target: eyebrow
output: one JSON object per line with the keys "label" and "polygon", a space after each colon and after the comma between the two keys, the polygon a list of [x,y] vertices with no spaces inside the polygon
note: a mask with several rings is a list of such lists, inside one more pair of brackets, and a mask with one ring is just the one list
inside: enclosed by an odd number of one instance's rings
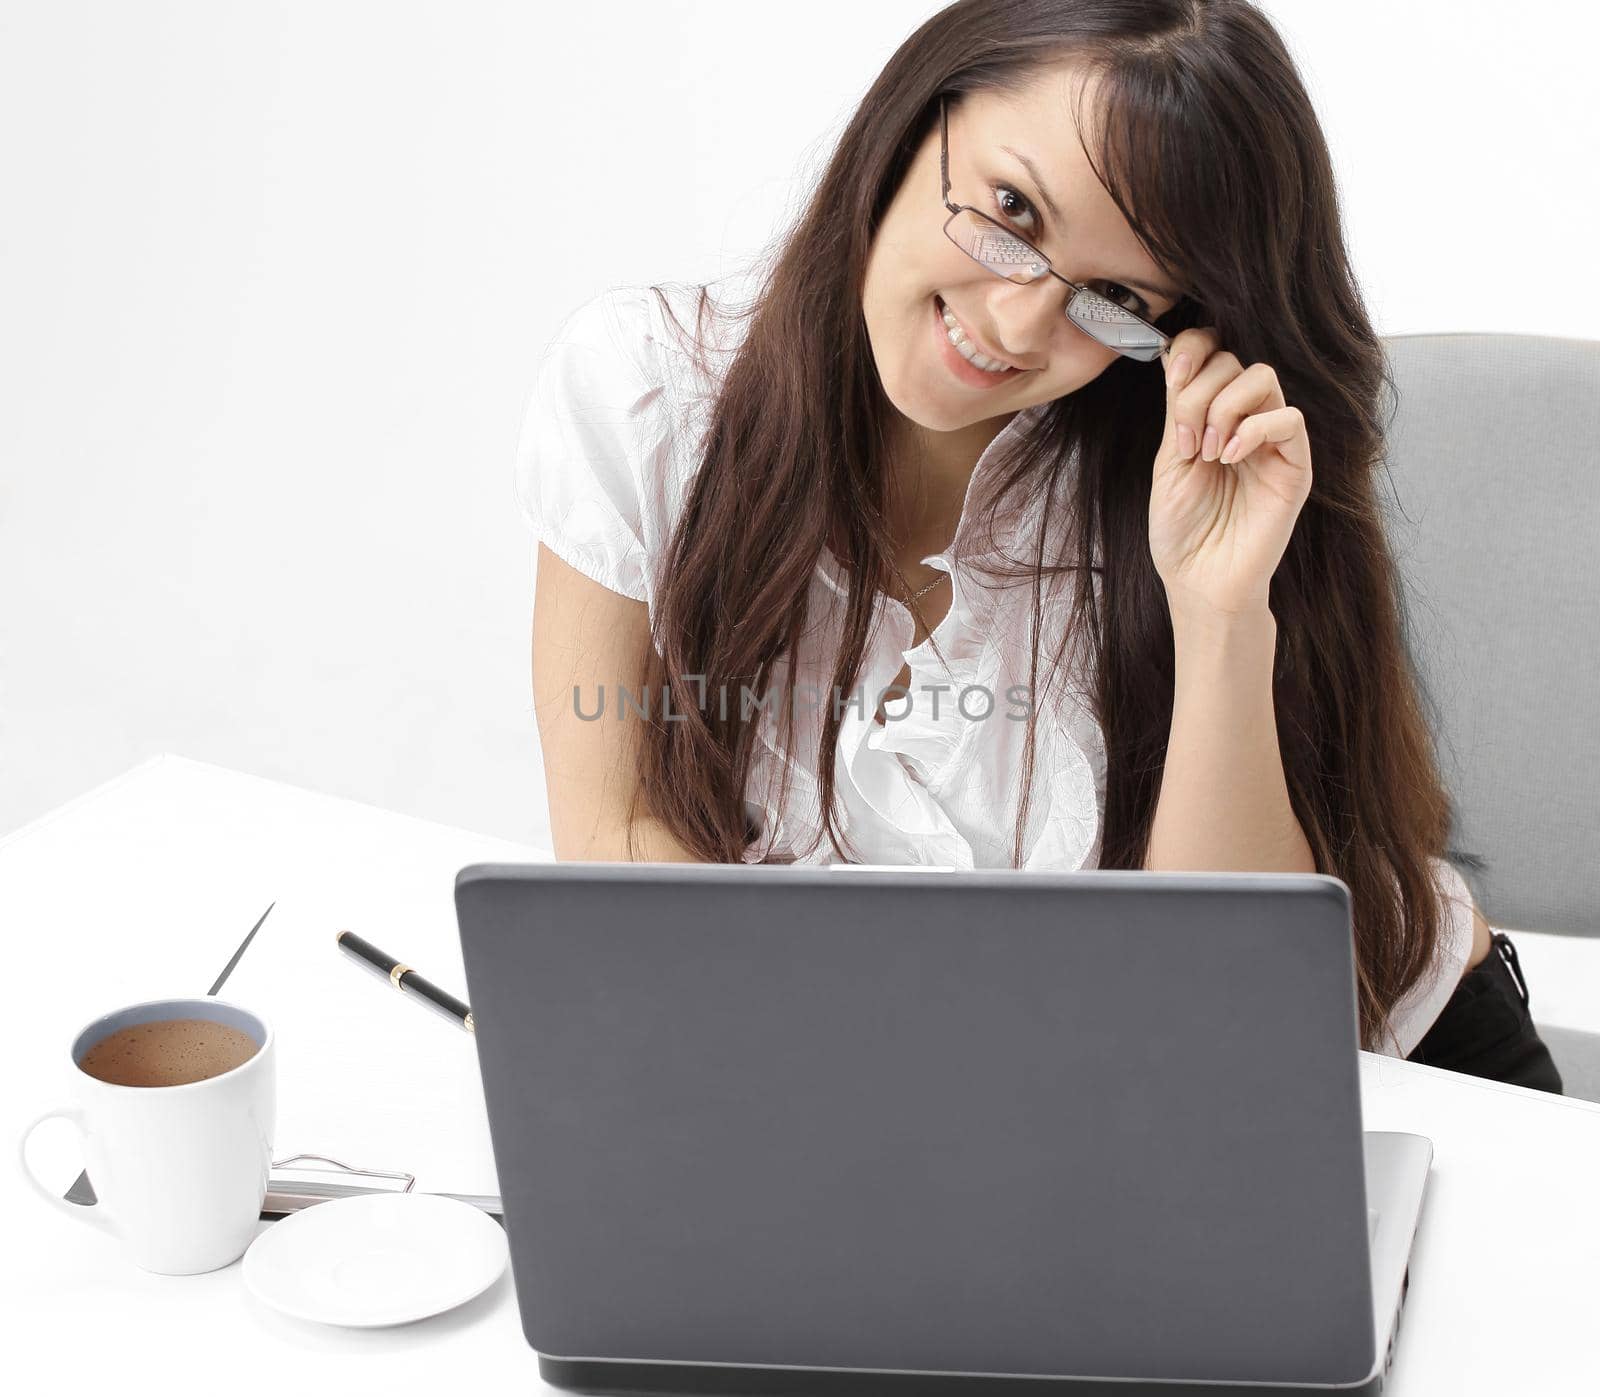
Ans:
{"label": "eyebrow", "polygon": [[[999,148],[1009,154],[1021,164],[1033,182],[1047,209],[1058,226],[1065,226],[1066,220],[1047,189],[1035,162],[1023,152],[1003,143]],[[1142,280],[1122,276],[1111,278],[1121,284],[1156,297],[1175,300],[1181,299],[1180,294],[1169,289],[1156,286]]]}

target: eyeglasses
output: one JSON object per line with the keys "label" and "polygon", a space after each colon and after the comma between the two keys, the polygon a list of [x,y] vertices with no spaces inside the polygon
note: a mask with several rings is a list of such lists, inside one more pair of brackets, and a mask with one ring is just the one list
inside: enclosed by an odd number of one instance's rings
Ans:
{"label": "eyeglasses", "polygon": [[972,206],[953,203],[950,198],[946,102],[940,98],[942,199],[952,216],[944,223],[944,233],[960,249],[995,275],[1017,284],[1029,284],[1048,274],[1062,281],[1075,291],[1066,306],[1067,319],[1084,333],[1124,355],[1142,361],[1154,360],[1168,349],[1172,340],[1148,321],[1055,271],[1044,255],[1005,226]]}

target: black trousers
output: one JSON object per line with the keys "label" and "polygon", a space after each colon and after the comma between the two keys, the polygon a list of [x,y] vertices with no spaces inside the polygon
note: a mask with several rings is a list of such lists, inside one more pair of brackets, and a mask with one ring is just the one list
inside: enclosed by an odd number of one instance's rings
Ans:
{"label": "black trousers", "polygon": [[1559,1094],[1564,1090],[1561,1077],[1530,1017],[1528,992],[1512,942],[1504,932],[1495,931],[1489,955],[1464,976],[1433,1026],[1407,1058],[1411,1061]]}

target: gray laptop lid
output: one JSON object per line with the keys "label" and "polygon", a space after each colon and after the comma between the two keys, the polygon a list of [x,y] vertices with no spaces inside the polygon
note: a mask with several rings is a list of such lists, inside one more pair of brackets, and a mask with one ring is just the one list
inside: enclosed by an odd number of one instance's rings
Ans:
{"label": "gray laptop lid", "polygon": [[457,878],[456,901],[492,1138],[525,1333],[539,1353],[560,1357],[982,1373],[1339,1384],[1365,1379],[1375,1364],[1348,889],[1323,875],[872,871],[831,867],[581,864],[467,866]]}

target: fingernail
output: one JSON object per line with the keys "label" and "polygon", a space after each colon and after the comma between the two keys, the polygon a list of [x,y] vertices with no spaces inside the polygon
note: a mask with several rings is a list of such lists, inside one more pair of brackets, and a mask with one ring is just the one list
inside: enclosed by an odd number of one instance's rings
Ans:
{"label": "fingernail", "polygon": [[1186,425],[1180,424],[1177,431],[1178,447],[1180,457],[1186,459],[1192,456],[1194,451],[1195,438],[1192,429]]}
{"label": "fingernail", "polygon": [[1186,353],[1180,353],[1172,363],[1167,376],[1167,384],[1170,388],[1186,378],[1190,365],[1190,356]]}
{"label": "fingernail", "polygon": [[1236,432],[1230,438],[1220,454],[1219,460],[1225,464],[1232,464],[1239,445],[1239,437]]}
{"label": "fingernail", "polygon": [[1217,444],[1217,434],[1215,428],[1208,425],[1205,430],[1202,442],[1202,460],[1215,460]]}

